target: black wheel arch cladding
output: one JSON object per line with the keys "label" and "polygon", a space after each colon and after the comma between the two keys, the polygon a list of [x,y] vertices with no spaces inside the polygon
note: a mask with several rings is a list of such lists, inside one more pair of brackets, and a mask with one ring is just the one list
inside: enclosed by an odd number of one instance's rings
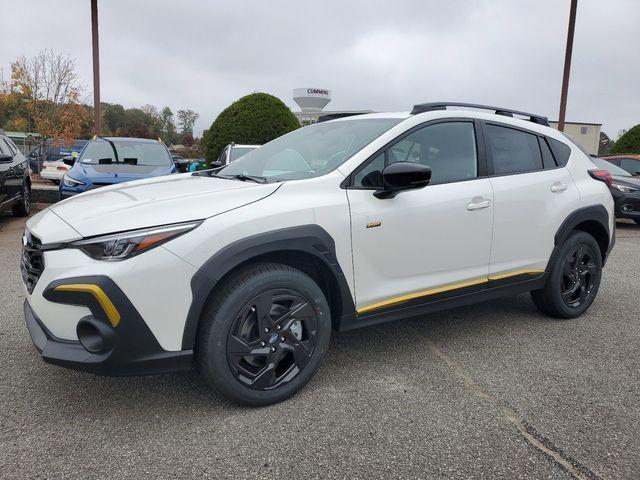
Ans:
{"label": "black wheel arch cladding", "polygon": [[614,241],[609,228],[609,215],[605,207],[601,205],[593,205],[581,208],[571,213],[563,222],[556,233],[554,239],[555,247],[549,259],[546,270],[548,271],[559,253],[560,249],[571,233],[575,230],[580,230],[592,235],[598,244],[602,255],[603,265],[608,254],[612,249]]}
{"label": "black wheel arch cladding", "polygon": [[309,224],[300,226],[285,228],[258,234],[236,241],[224,247],[211,257],[196,273],[191,280],[192,302],[188,312],[182,342],[182,349],[194,349],[200,318],[207,301],[221,279],[242,264],[265,255],[281,252],[298,252],[310,255],[331,273],[337,285],[338,300],[340,304],[339,323],[355,319],[355,305],[346,279],[337,259],[334,240],[328,232],[318,225]]}

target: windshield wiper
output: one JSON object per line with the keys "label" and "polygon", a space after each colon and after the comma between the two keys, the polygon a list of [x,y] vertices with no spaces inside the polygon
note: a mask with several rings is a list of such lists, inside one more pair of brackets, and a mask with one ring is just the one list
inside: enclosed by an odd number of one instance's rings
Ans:
{"label": "windshield wiper", "polygon": [[241,174],[228,175],[218,174],[213,173],[212,175],[223,178],[234,179],[245,181],[251,181],[256,183],[263,184],[268,183],[268,180],[264,177],[260,176],[248,175],[243,173]]}

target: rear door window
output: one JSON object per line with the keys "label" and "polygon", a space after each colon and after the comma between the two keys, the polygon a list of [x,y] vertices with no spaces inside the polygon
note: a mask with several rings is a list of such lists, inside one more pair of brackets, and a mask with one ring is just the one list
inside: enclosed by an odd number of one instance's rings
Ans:
{"label": "rear door window", "polygon": [[543,164],[541,152],[537,136],[520,130],[491,124],[486,124],[485,130],[487,139],[488,148],[493,165],[493,173],[497,175],[514,174],[534,171],[543,169]]}

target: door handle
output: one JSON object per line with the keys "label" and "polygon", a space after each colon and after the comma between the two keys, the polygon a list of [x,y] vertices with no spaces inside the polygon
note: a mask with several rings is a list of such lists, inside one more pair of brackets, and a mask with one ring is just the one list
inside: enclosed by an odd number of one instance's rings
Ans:
{"label": "door handle", "polygon": [[568,187],[566,184],[562,184],[562,183],[557,182],[553,184],[552,184],[550,188],[553,193],[561,192],[566,191]]}
{"label": "door handle", "polygon": [[467,204],[467,210],[471,211],[476,210],[483,209],[489,207],[491,204],[491,200],[486,199],[482,199],[480,196],[480,198],[476,198],[472,199],[471,203]]}

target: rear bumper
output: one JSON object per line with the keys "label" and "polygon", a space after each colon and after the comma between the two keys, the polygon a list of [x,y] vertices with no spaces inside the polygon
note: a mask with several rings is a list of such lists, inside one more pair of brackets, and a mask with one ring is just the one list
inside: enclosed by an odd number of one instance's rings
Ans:
{"label": "rear bumper", "polygon": [[110,346],[99,353],[91,353],[78,341],[63,340],[53,335],[39,319],[25,299],[23,310],[27,327],[34,345],[41,354],[45,362],[56,365],[97,374],[114,376],[145,375],[190,370],[192,366],[193,350],[165,351],[159,346],[146,326],[138,324],[138,319],[134,316],[126,316],[128,328],[114,328]]}
{"label": "rear bumper", "polygon": [[40,173],[41,178],[49,180],[61,180],[64,175],[66,173],[65,171],[61,171],[53,170],[55,171],[46,170],[42,170]]}

